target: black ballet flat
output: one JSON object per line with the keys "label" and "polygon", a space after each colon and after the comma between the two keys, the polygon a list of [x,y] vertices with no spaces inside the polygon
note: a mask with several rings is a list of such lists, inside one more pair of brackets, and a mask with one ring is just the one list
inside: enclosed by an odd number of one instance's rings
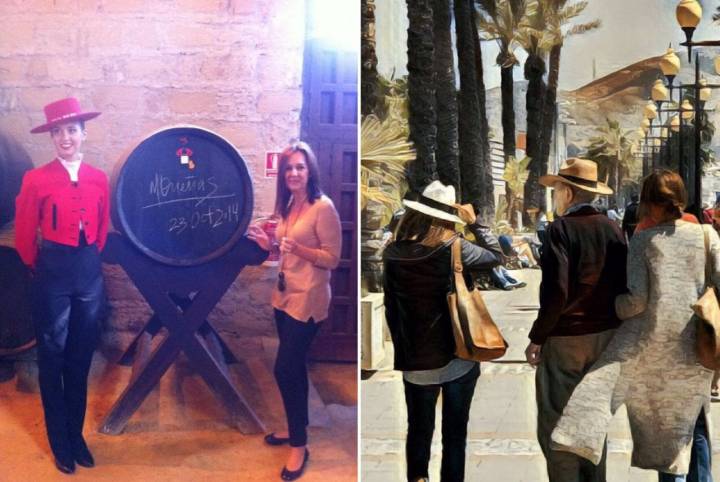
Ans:
{"label": "black ballet flat", "polygon": [[65,474],[73,474],[75,471],[75,464],[72,460],[68,462],[64,462],[59,460],[60,459],[55,459],[55,465],[57,469],[61,472]]}
{"label": "black ballet flat", "polygon": [[95,465],[94,459],[87,445],[83,439],[81,439],[74,443],[74,448],[73,453],[75,461],[78,465],[87,468],[93,468]]}
{"label": "black ballet flat", "polygon": [[284,466],[281,473],[281,479],[287,481],[292,481],[300,478],[303,474],[309,459],[309,450],[306,448],[303,462],[301,466],[298,470],[292,471],[289,470]]}
{"label": "black ballet flat", "polygon": [[272,446],[280,446],[289,443],[289,438],[276,437],[274,432],[265,436],[264,439],[265,443]]}
{"label": "black ballet flat", "polygon": [[80,466],[87,468],[93,468],[95,465],[94,459],[91,453],[86,446],[81,452],[75,455],[75,462]]}

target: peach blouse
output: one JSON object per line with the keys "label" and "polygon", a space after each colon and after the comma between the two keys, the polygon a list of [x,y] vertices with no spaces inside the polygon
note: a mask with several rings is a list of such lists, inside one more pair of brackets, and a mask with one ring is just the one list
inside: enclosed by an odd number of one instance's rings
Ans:
{"label": "peach blouse", "polygon": [[296,320],[307,322],[312,318],[317,322],[327,319],[331,295],[330,279],[332,270],[338,266],[341,247],[341,228],[339,216],[330,198],[324,195],[311,205],[305,206],[297,220],[291,215],[279,222],[276,232],[277,239],[288,237],[296,241],[299,245],[294,252],[281,255],[280,265],[285,277],[286,289],[281,292],[275,287],[272,296],[272,307],[285,312]]}

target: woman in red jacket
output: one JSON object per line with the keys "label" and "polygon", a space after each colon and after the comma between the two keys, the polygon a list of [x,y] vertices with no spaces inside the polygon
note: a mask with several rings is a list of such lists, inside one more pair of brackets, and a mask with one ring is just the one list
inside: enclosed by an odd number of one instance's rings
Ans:
{"label": "woman in red jacket", "polygon": [[64,473],[74,473],[76,463],[84,467],[94,467],[94,461],[82,435],[87,395],[87,378],[92,357],[100,333],[98,320],[103,298],[103,283],[99,253],[106,239],[109,222],[109,191],[106,173],[83,163],[82,146],[86,136],[84,122],[97,116],[99,112],[83,112],[76,98],[67,98],[45,106],[46,123],[33,129],[32,133],[49,132],[57,155],[52,161],[25,174],[20,193],[16,199],[16,248],[22,260],[33,272],[33,320],[37,336],[39,381],[48,437],[57,468]]}

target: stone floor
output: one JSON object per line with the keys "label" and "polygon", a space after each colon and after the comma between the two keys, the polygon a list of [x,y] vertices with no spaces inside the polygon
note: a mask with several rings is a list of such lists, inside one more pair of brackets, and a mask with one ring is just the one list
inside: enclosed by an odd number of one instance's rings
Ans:
{"label": "stone floor", "polygon": [[[183,358],[176,362],[132,418],[123,433],[117,436],[103,435],[96,430],[130,379],[131,369],[110,362],[98,352],[94,359],[90,379],[90,391],[85,433],[96,460],[96,467],[92,469],[79,468],[73,476],[76,481],[169,482],[196,481],[211,482],[280,480],[279,474],[286,457],[286,448],[270,448],[263,444],[262,435],[244,435],[232,427],[223,409],[201,379]],[[357,365],[317,363],[311,365],[311,425],[309,431],[311,458],[303,481],[357,481]],[[40,399],[35,380],[36,372],[34,361],[16,362],[16,377],[0,385],[0,482],[31,482],[69,480],[55,469],[45,435]],[[230,371],[238,387],[270,431],[284,428],[280,397],[272,377],[273,342],[269,340],[264,355],[247,359],[231,366]]]}
{"label": "stone floor", "polygon": [[[524,362],[524,350],[527,345],[527,334],[535,315],[538,304],[537,296],[540,277],[540,271],[524,270],[513,273],[528,283],[528,287],[512,291],[489,291],[484,293],[489,308],[510,345],[508,352],[498,363],[482,363],[482,374],[477,385],[472,405],[468,433],[466,481],[546,482],[545,461],[535,437],[536,415],[534,392],[534,370]],[[361,384],[361,481],[366,482],[398,482],[404,480],[404,444],[406,429],[406,414],[400,373],[389,370],[389,366],[384,370],[363,373]],[[629,467],[631,444],[624,407],[614,418],[609,437],[608,482],[648,482],[657,480],[656,473]],[[440,441],[438,424],[433,442],[430,470],[431,480],[439,480]],[[714,439],[714,480],[720,480],[720,439]],[[714,404],[713,410],[714,434],[720,434],[720,404]]]}

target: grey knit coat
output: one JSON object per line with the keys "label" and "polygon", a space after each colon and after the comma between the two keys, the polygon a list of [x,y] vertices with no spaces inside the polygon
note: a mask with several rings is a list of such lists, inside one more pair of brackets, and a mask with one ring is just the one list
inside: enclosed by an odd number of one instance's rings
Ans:
{"label": "grey knit coat", "polygon": [[[552,435],[553,448],[571,452],[598,464],[611,417],[622,404],[626,405],[633,442],[632,466],[675,474],[684,474],[688,472],[694,426],[702,408],[707,418],[710,412],[710,387],[713,373],[699,364],[694,345],[696,335],[695,320],[690,307],[704,291],[706,254],[703,229],[708,229],[712,280],[718,287],[720,282],[720,239],[712,228],[678,220],[642,231],[632,238],[627,263],[629,293],[617,297],[615,303],[618,316],[624,320],[604,352],[574,391]],[[708,418],[707,428],[712,426]]]}

